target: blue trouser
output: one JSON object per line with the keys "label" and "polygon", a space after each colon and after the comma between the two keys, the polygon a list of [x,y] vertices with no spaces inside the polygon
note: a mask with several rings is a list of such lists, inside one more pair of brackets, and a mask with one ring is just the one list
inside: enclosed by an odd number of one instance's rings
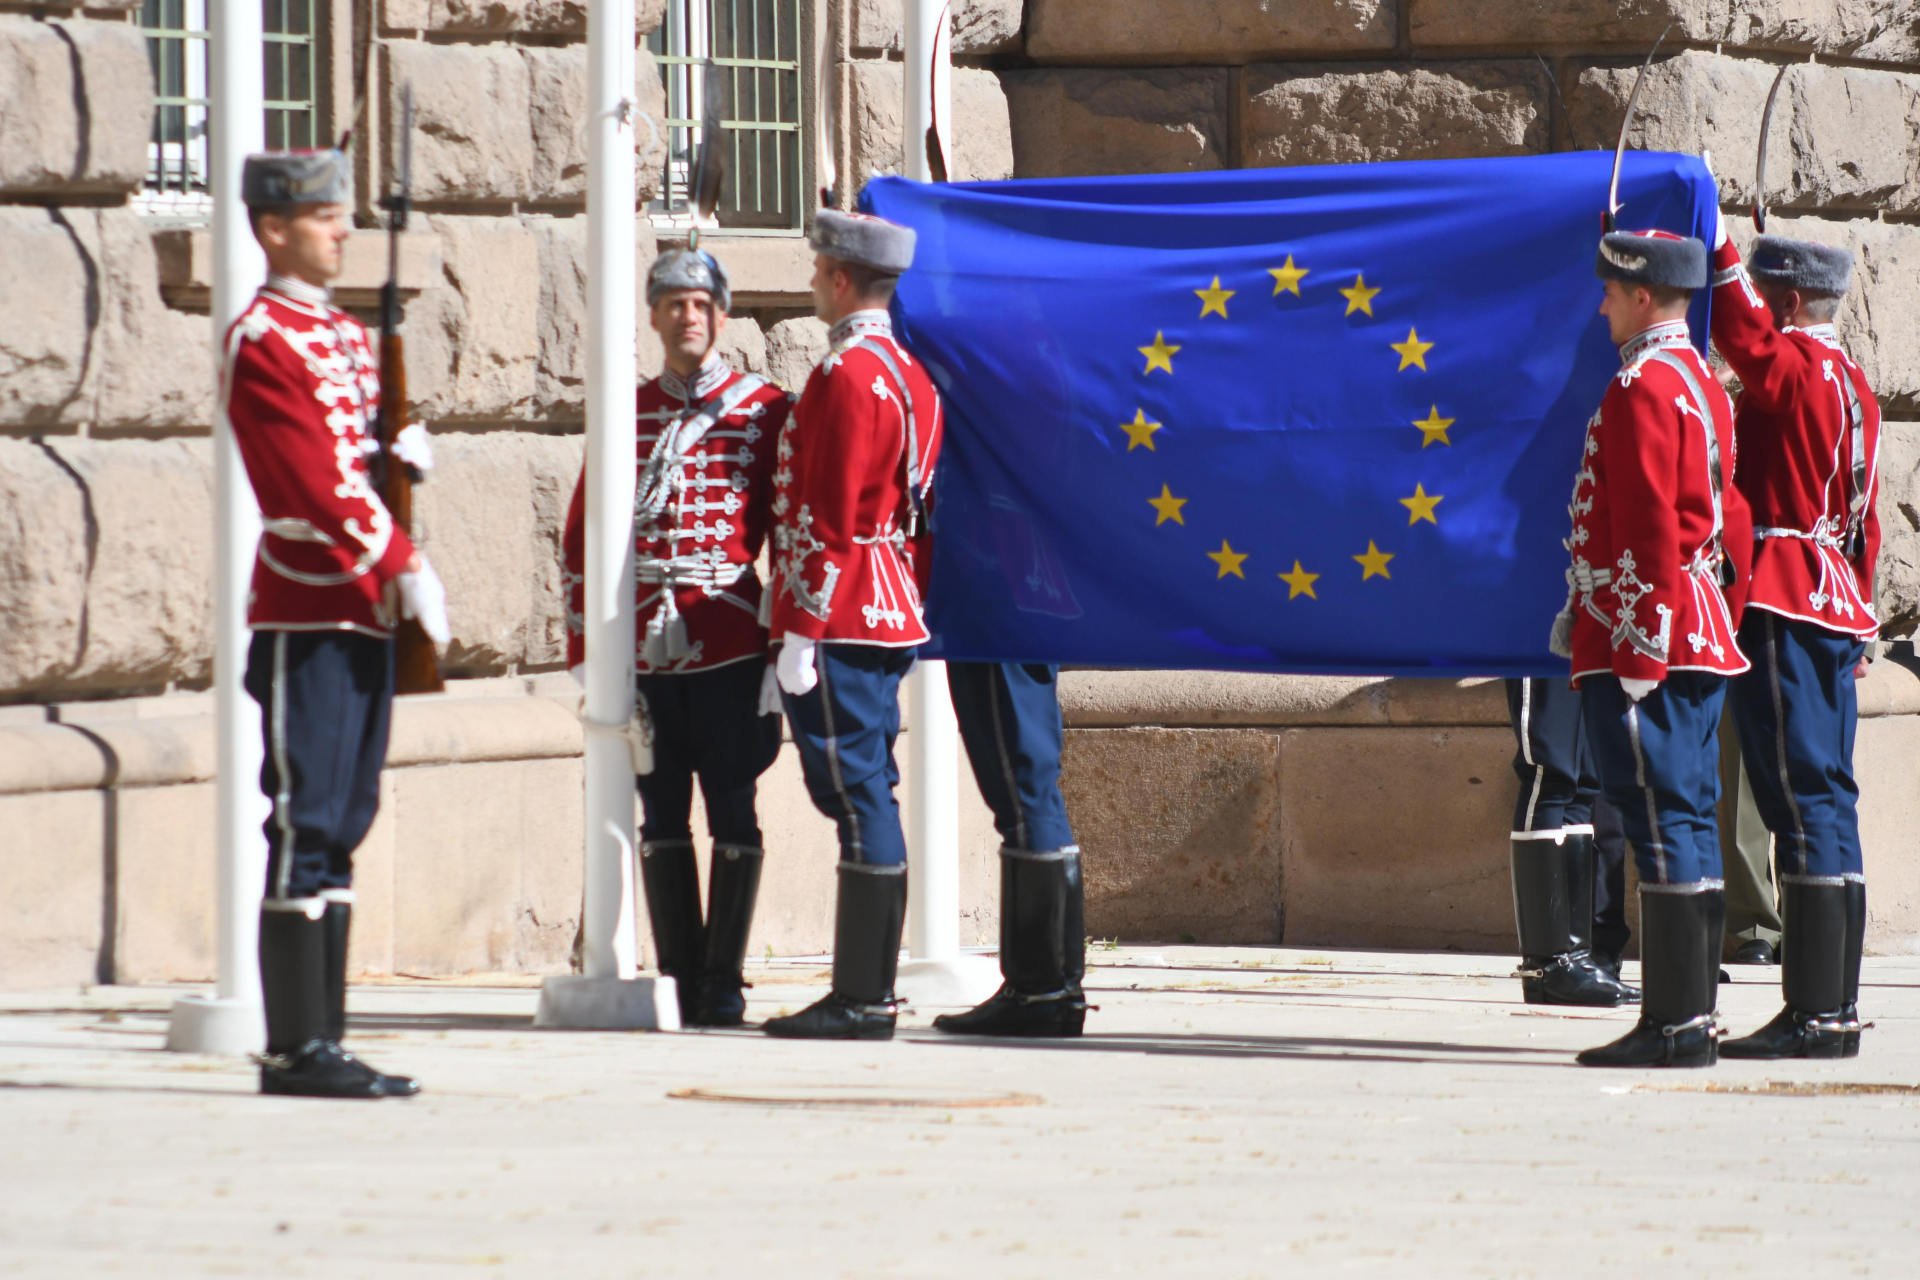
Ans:
{"label": "blue trouser", "polygon": [[1733,678],[1733,709],[1756,806],[1775,839],[1781,879],[1787,883],[1862,878],[1863,864],[1857,817],[1858,787],[1851,768],[1857,723],[1856,665],[1864,654],[1863,642],[1810,623],[1786,619],[1763,609],[1749,610],[1739,632],[1740,647],[1752,664],[1750,671]]}
{"label": "blue trouser", "polygon": [[641,836],[644,841],[689,841],[693,783],[697,775],[706,808],[708,829],[716,843],[757,848],[763,843],[755,806],[757,779],[776,759],[780,744],[780,717],[758,714],[758,698],[766,663],[754,658],[705,671],[677,674],[643,674],[636,677],[636,694],[644,702],[654,735],[654,771],[635,777],[644,812]]}
{"label": "blue trouser", "polygon": [[1072,847],[1074,839],[1058,783],[1064,731],[1056,684],[1057,668],[1038,664],[950,662],[947,668],[949,690],[959,728],[980,792],[994,815],[995,825],[1005,845],[1021,850],[1050,851]]}
{"label": "blue trouser", "polygon": [[352,886],[352,856],[377,815],[390,726],[393,678],[391,641],[348,631],[255,631],[250,644],[244,687],[262,708],[265,749],[260,785],[274,807],[265,827],[269,851],[265,897],[270,900],[310,898]]}
{"label": "blue trouser", "polygon": [[1517,747],[1513,765],[1520,786],[1512,829],[1516,840],[1524,833],[1543,833],[1590,827],[1594,838],[1594,945],[1614,955],[1621,953],[1631,935],[1625,922],[1624,864],[1626,843],[1619,815],[1599,792],[1600,786],[1584,726],[1581,694],[1564,678],[1508,678],[1505,685]]}
{"label": "blue trouser", "polygon": [[915,658],[915,650],[856,644],[820,644],[815,652],[818,684],[804,696],[782,695],[809,794],[819,811],[837,823],[843,862],[894,867],[906,862],[906,845],[894,792],[900,776],[892,751],[901,726],[897,690]]}
{"label": "blue trouser", "polygon": [[1583,677],[1581,688],[1586,728],[1604,796],[1618,810],[1644,886],[1720,887],[1722,872],[1716,811],[1719,795],[1718,727],[1726,689],[1726,677],[1702,672],[1674,672],[1637,704],[1632,702],[1613,675]]}

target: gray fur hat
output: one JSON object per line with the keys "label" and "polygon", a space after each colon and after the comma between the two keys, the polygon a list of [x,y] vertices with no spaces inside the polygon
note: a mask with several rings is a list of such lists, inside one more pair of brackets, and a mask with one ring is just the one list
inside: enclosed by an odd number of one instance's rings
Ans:
{"label": "gray fur hat", "polygon": [[717,259],[703,250],[679,247],[658,256],[647,273],[646,298],[649,308],[665,293],[677,290],[704,290],[710,293],[714,304],[719,310],[731,312],[730,284],[728,275]]}
{"label": "gray fur hat", "polygon": [[1625,283],[1692,290],[1706,287],[1709,281],[1708,258],[1705,244],[1699,238],[1679,236],[1667,231],[1652,230],[1640,232],[1615,231],[1604,235],[1600,242],[1595,270],[1598,278],[1619,280]]}
{"label": "gray fur hat", "polygon": [[819,254],[893,275],[902,274],[912,266],[917,236],[913,229],[872,215],[823,210],[816,214],[810,245]]}
{"label": "gray fur hat", "polygon": [[267,152],[248,156],[244,161],[242,177],[242,202],[250,208],[267,208],[311,204],[350,204],[352,200],[352,177],[347,158],[341,150],[320,150]]}
{"label": "gray fur hat", "polygon": [[1761,235],[1753,242],[1747,261],[1748,274],[1755,280],[1805,291],[1837,296],[1845,294],[1849,287],[1854,258],[1849,250],[1779,236]]}

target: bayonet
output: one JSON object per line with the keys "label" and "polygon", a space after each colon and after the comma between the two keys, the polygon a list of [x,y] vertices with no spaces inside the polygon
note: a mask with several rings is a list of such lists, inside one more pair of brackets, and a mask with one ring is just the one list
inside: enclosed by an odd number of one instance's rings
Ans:
{"label": "bayonet", "polygon": [[1618,187],[1623,158],[1630,130],[1634,121],[1638,102],[1653,59],[1665,37],[1675,24],[1670,22],[1654,43],[1641,67],[1631,93],[1621,127],[1612,168],[1606,211],[1603,217],[1603,228],[1608,234],[1616,230],[1616,216],[1619,209]]}

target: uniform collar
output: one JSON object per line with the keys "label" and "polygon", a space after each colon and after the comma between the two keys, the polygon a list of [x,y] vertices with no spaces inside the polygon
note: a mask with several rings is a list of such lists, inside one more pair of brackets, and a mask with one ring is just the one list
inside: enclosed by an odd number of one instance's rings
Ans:
{"label": "uniform collar", "polygon": [[1789,326],[1787,332],[1799,332],[1817,340],[1835,345],[1839,344],[1836,325],[1832,322],[1825,322],[1798,328]]}
{"label": "uniform collar", "polygon": [[864,309],[845,316],[832,327],[829,336],[830,346],[836,347],[871,336],[892,338],[894,334],[890,313],[883,309]]}
{"label": "uniform collar", "polygon": [[669,369],[663,369],[659,379],[662,390],[669,395],[688,403],[704,402],[732,377],[732,370],[717,352],[710,351],[700,368],[691,379],[684,379]]}
{"label": "uniform collar", "polygon": [[1630,365],[1657,349],[1676,348],[1691,345],[1689,328],[1686,320],[1674,320],[1655,324],[1630,338],[1627,342],[1620,345],[1619,350],[1623,365]]}
{"label": "uniform collar", "polygon": [[277,274],[269,274],[265,288],[289,300],[309,306],[323,308],[330,305],[332,292],[326,287],[313,285],[295,278]]}

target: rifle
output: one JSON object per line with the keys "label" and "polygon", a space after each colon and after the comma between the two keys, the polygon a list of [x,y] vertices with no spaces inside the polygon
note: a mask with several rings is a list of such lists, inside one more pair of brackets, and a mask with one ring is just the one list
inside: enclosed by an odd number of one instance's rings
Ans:
{"label": "rifle", "polygon": [[[406,230],[410,212],[411,143],[414,126],[414,102],[410,84],[403,91],[400,158],[397,191],[379,202],[389,213],[389,273],[380,293],[380,391],[376,435],[382,450],[376,459],[376,485],[397,527],[413,535],[413,486],[424,478],[409,464],[399,463],[392,453],[395,440],[406,424],[407,395],[403,339],[399,331],[401,315],[398,280],[400,235]],[[441,692],[444,688],[434,645],[418,621],[402,618],[394,630],[395,694]]]}

